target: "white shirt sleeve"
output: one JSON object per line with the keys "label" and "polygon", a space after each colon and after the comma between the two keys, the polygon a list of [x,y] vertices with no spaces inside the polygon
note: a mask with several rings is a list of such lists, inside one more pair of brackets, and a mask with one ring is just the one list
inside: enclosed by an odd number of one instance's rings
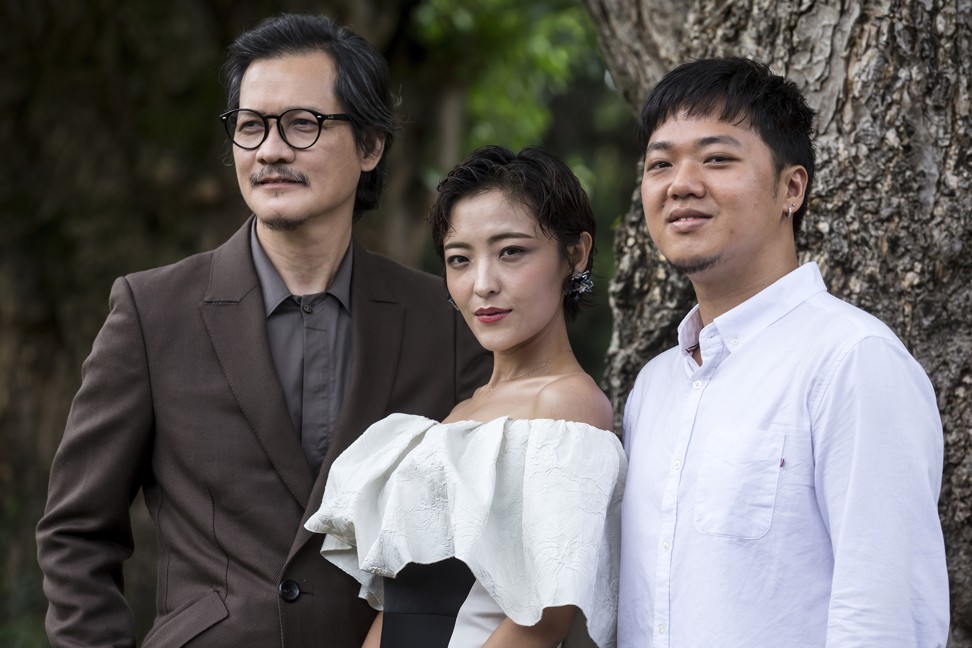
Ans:
{"label": "white shirt sleeve", "polygon": [[854,344],[838,358],[811,397],[816,499],[832,540],[834,571],[828,618],[827,646],[945,647],[949,621],[949,597],[943,538],[937,508],[943,461],[943,431],[933,389],[924,371],[897,340],[870,336]]}

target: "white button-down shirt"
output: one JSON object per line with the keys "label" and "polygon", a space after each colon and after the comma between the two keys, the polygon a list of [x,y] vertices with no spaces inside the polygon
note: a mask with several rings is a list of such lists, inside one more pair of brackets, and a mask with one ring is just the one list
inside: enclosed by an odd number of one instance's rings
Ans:
{"label": "white button-down shirt", "polygon": [[[623,504],[619,648],[663,648],[851,646],[927,648],[945,645],[949,618],[948,588],[943,539],[937,509],[943,462],[943,436],[934,394],[926,374],[891,331],[877,319],[828,294],[816,264],[807,263],[702,329],[697,307],[679,327],[679,346],[655,358],[642,370],[629,397],[624,415],[624,441],[630,464]],[[703,362],[700,368],[689,353],[699,343]]]}

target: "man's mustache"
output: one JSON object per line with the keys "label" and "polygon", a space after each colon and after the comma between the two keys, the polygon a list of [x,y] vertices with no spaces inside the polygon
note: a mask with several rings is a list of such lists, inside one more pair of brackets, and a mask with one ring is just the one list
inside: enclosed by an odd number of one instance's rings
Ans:
{"label": "man's mustache", "polygon": [[270,165],[263,168],[250,176],[251,185],[261,184],[269,179],[289,181],[302,184],[307,184],[307,177],[302,173],[294,170],[284,165]]}

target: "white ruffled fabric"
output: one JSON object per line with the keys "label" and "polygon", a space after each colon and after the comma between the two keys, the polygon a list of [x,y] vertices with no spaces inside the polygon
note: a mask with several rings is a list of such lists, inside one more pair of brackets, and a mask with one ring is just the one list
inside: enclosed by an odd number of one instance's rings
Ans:
{"label": "white ruffled fabric", "polygon": [[510,620],[522,625],[535,625],[546,607],[573,604],[585,613],[590,637],[602,648],[615,646],[620,540],[620,506],[627,465],[622,447],[615,434],[576,422],[501,418],[485,423],[466,421],[444,424],[416,415],[393,414],[371,426],[331,467],[322,506],[306,523],[307,530],[326,534],[321,555],[361,582],[361,596],[377,609],[383,609],[382,576],[393,577],[409,563],[429,564],[454,556],[463,561]]}

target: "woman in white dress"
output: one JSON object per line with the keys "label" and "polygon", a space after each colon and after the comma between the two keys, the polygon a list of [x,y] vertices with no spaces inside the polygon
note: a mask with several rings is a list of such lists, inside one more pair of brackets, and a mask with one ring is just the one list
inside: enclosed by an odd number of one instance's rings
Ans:
{"label": "woman in white dress", "polygon": [[449,296],[481,344],[495,355],[492,378],[441,422],[399,413],[376,423],[332,465],[321,510],[307,522],[307,529],[326,534],[321,554],[362,582],[361,595],[380,611],[364,644],[366,648],[518,648],[559,646],[573,624],[586,630],[600,648],[614,646],[618,580],[619,508],[626,467],[624,452],[612,430],[614,416],[608,399],[578,363],[570,347],[565,319],[574,316],[592,286],[595,223],[589,200],[568,165],[537,147],[516,154],[498,146],[476,150],[443,179],[430,215],[435,248],[444,261]]}

